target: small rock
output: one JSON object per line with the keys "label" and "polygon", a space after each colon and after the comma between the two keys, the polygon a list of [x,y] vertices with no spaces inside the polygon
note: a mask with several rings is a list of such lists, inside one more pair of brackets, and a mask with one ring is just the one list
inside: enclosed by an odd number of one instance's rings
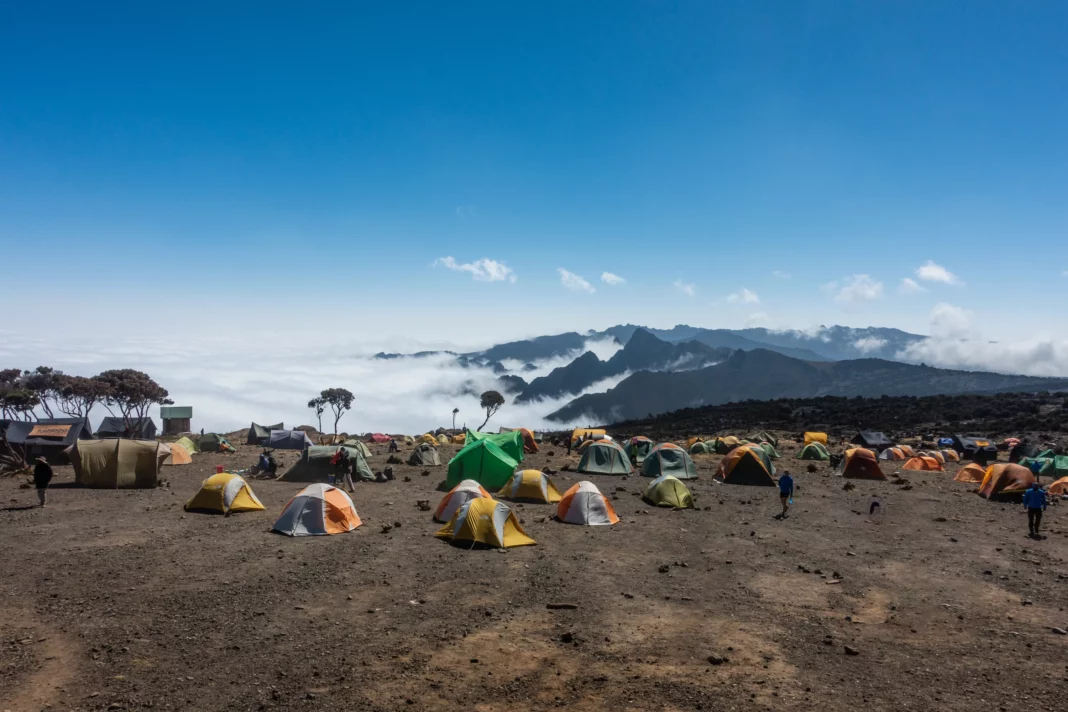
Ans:
{"label": "small rock", "polygon": [[579,605],[575,603],[557,602],[551,602],[546,604],[546,608],[550,610],[575,610],[579,608]]}
{"label": "small rock", "polygon": [[844,651],[846,655],[853,656],[859,655],[859,650],[851,646],[844,646]]}
{"label": "small rock", "polygon": [[658,570],[660,574],[661,573],[668,573],[670,569],[670,566],[666,564],[660,566]]}
{"label": "small rock", "polygon": [[1062,635],[1068,635],[1068,631],[1065,631],[1067,630],[1060,628],[1054,627],[1050,630],[1055,634]]}
{"label": "small rock", "polygon": [[728,662],[728,658],[726,657],[715,655],[710,655],[707,659],[708,663],[714,666],[718,666]]}
{"label": "small rock", "polygon": [[564,632],[560,638],[561,642],[569,644],[575,642],[575,635],[571,632]]}

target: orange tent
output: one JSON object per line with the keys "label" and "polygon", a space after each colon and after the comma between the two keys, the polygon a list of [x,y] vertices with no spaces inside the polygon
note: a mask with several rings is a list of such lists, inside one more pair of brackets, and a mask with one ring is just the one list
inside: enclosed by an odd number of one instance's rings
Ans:
{"label": "orange tent", "polygon": [[996,497],[1007,498],[1021,495],[1035,480],[1034,476],[1028,468],[1019,465],[1006,463],[999,463],[988,466],[979,489],[979,494],[989,500]]}
{"label": "orange tent", "polygon": [[921,452],[916,456],[921,457],[929,457],[934,459],[941,464],[945,464],[946,460],[942,453],[936,450],[928,451]]}
{"label": "orange tent", "polygon": [[947,449],[940,451],[944,459],[944,462],[959,462],[960,458],[958,454],[955,450]]}
{"label": "orange tent", "polygon": [[1048,489],[1048,494],[1053,495],[1059,495],[1057,496],[1068,494],[1068,477],[1062,477],[1051,484]]}
{"label": "orange tent", "polygon": [[876,455],[872,450],[861,448],[854,448],[846,451],[842,467],[842,476],[853,478],[885,480],[885,475],[880,469]]}
{"label": "orange tent", "polygon": [[917,455],[911,446],[904,444],[899,444],[897,447],[908,457],[913,457]]}
{"label": "orange tent", "polygon": [[532,432],[526,428],[518,428],[522,434],[524,443],[524,452],[528,454],[533,454],[538,453],[539,448]]}
{"label": "orange tent", "polygon": [[902,448],[896,447],[893,447],[883,450],[878,459],[896,461],[906,460],[908,457]]}
{"label": "orange tent", "polygon": [[954,478],[954,481],[978,484],[982,483],[985,474],[985,470],[982,466],[975,463],[971,463],[961,469]]}
{"label": "orange tent", "polygon": [[912,457],[904,464],[902,469],[907,470],[932,471],[942,471],[942,467],[938,460],[933,457],[928,456]]}
{"label": "orange tent", "polygon": [[192,459],[187,449],[183,446],[177,443],[168,444],[170,454],[162,463],[162,465],[173,466],[192,464]]}

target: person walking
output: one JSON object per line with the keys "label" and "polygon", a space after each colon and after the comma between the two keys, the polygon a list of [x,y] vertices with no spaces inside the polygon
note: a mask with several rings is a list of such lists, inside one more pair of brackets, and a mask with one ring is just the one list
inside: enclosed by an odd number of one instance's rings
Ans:
{"label": "person walking", "polygon": [[1025,492],[1023,496],[1023,504],[1026,510],[1028,516],[1029,536],[1032,538],[1039,538],[1039,530],[1043,513],[1047,506],[1047,494],[1036,480]]}
{"label": "person walking", "polygon": [[352,462],[347,449],[344,447],[340,447],[338,455],[338,467],[342,476],[342,482],[350,493],[354,493],[355,491],[352,475]]}
{"label": "person walking", "polygon": [[778,481],[782,511],[778,518],[782,519],[786,518],[789,507],[789,502],[793,495],[794,491],[794,483],[789,471],[784,471],[783,475],[781,475]]}
{"label": "person walking", "polygon": [[53,471],[51,467],[47,462],[44,456],[39,456],[36,461],[33,474],[34,482],[38,497],[41,508],[46,507],[47,489],[53,477]]}

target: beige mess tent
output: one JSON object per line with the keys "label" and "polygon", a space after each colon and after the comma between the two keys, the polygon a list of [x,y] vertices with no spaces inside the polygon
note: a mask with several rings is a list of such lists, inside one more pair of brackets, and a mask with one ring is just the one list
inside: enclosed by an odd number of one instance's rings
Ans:
{"label": "beige mess tent", "polygon": [[151,488],[157,485],[161,465],[170,455],[170,446],[158,442],[115,438],[94,441],[86,440],[77,442],[65,451],[74,469],[76,485],[93,488]]}

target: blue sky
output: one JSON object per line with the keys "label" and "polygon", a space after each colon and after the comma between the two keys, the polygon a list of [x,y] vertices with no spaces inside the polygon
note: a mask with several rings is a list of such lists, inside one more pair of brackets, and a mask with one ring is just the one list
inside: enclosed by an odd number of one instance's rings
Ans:
{"label": "blue sky", "polygon": [[[334,314],[371,319],[377,337],[421,335],[459,343],[634,322],[659,325],[808,327],[817,324],[888,325],[926,334],[932,327],[1000,339],[1061,332],[1068,287],[1068,141],[1067,4],[1048,2],[483,3],[129,3],[9,3],[0,13],[0,244],[19,271],[6,287],[44,302],[121,303],[131,316],[152,315],[191,329],[187,314],[215,310],[235,328],[260,328],[249,316],[253,305],[272,305],[278,328],[318,328]],[[493,309],[524,314],[522,319],[478,321],[466,315]],[[605,271],[625,279],[615,286],[601,280]]]}

